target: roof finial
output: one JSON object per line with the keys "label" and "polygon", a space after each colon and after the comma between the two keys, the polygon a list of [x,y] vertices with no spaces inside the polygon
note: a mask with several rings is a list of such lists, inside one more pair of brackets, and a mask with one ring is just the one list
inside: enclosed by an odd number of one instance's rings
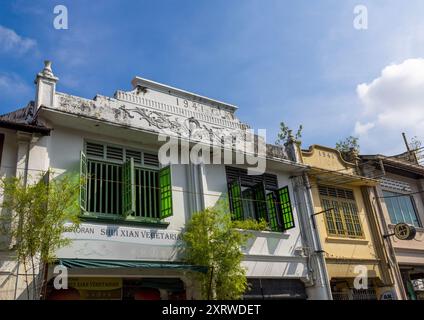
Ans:
{"label": "roof finial", "polygon": [[54,106],[54,101],[56,86],[56,84],[59,79],[53,73],[51,66],[51,60],[44,60],[44,66],[43,70],[38,73],[35,80],[36,87],[36,91],[35,104],[37,109],[42,105],[49,107]]}
{"label": "roof finial", "polygon": [[44,63],[44,68],[42,72],[43,75],[45,76],[52,77],[53,79],[54,75],[51,67],[52,62],[49,60],[45,60]]}

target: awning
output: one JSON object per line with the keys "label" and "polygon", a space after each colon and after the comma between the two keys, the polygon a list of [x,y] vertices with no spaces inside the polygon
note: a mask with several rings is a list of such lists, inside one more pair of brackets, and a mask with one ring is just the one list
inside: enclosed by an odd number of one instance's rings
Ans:
{"label": "awning", "polygon": [[310,176],[315,177],[318,183],[324,183],[333,185],[344,184],[355,186],[375,186],[378,184],[378,180],[373,179],[353,174],[337,171],[324,169],[316,167],[311,167],[308,173]]}
{"label": "awning", "polygon": [[56,264],[64,266],[71,269],[76,268],[114,268],[112,269],[121,268],[126,268],[149,269],[172,269],[187,270],[205,273],[207,272],[208,268],[204,266],[199,266],[186,264],[182,263],[162,262],[131,261],[119,260],[108,260],[86,259],[57,259]]}
{"label": "awning", "polygon": [[327,271],[330,278],[348,278],[355,279],[358,275],[358,271],[354,269],[357,266],[364,266],[367,271],[367,276],[370,278],[381,278],[380,266],[380,262],[378,260],[372,261],[371,260],[347,259],[327,258],[326,261]]}

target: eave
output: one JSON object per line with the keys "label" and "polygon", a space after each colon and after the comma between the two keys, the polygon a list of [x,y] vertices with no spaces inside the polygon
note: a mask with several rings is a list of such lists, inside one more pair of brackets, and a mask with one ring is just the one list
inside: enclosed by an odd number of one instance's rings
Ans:
{"label": "eave", "polygon": [[316,179],[318,183],[324,183],[330,185],[341,185],[362,186],[375,186],[379,183],[378,180],[373,179],[357,175],[340,172],[316,167],[310,167],[308,174],[312,177]]}
{"label": "eave", "polygon": [[414,178],[424,178],[424,167],[420,165],[409,162],[404,161],[391,157],[380,155],[376,155],[374,156],[361,156],[362,160],[367,160],[382,161],[385,170],[388,172],[403,176]]}
{"label": "eave", "polygon": [[43,126],[27,124],[23,123],[18,123],[11,121],[0,119],[0,127],[3,128],[32,133],[38,133],[42,135],[46,136],[50,135],[51,129]]}

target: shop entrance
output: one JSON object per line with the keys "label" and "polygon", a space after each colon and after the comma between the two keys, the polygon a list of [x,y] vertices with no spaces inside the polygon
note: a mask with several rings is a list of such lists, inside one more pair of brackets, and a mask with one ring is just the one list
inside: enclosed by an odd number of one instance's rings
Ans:
{"label": "shop entrance", "polygon": [[122,299],[125,300],[186,300],[186,294],[183,281],[178,278],[155,278],[133,279],[123,279],[123,294]]}
{"label": "shop entrance", "polygon": [[186,291],[183,280],[176,278],[121,278],[79,277],[74,277],[68,279],[68,289],[64,289],[56,290],[53,285],[53,279],[48,283],[46,295],[47,300],[186,300]]}

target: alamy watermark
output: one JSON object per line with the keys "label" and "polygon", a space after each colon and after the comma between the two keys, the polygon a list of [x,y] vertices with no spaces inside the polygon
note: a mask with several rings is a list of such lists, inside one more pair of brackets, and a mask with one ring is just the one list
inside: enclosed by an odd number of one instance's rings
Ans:
{"label": "alamy watermark", "polygon": [[358,275],[354,278],[353,284],[354,288],[358,290],[364,290],[368,289],[368,269],[366,266],[362,265],[356,265],[354,268],[354,273]]}
{"label": "alamy watermark", "polygon": [[257,136],[252,129],[247,129],[242,134],[239,130],[233,134],[222,135],[217,139],[209,139],[203,135],[196,134],[200,138],[194,140],[179,136],[159,134],[158,138],[159,142],[163,143],[159,149],[158,155],[159,161],[162,166],[173,164],[237,164],[246,166],[249,175],[257,175],[265,173],[267,150],[265,139],[266,139],[266,129],[259,129]]}
{"label": "alamy watermark", "polygon": [[66,6],[64,5],[56,5],[53,10],[53,12],[55,15],[53,22],[53,25],[55,29],[60,30],[67,30],[69,26],[68,25],[68,10]]}
{"label": "alamy watermark", "polygon": [[66,266],[61,265],[57,265],[54,267],[53,274],[55,275],[53,283],[53,285],[56,290],[67,289],[68,289],[68,270]]}
{"label": "alamy watermark", "polygon": [[368,28],[368,8],[364,5],[360,4],[362,5],[357,5],[354,7],[353,14],[354,14],[353,27],[357,30],[367,30]]}

